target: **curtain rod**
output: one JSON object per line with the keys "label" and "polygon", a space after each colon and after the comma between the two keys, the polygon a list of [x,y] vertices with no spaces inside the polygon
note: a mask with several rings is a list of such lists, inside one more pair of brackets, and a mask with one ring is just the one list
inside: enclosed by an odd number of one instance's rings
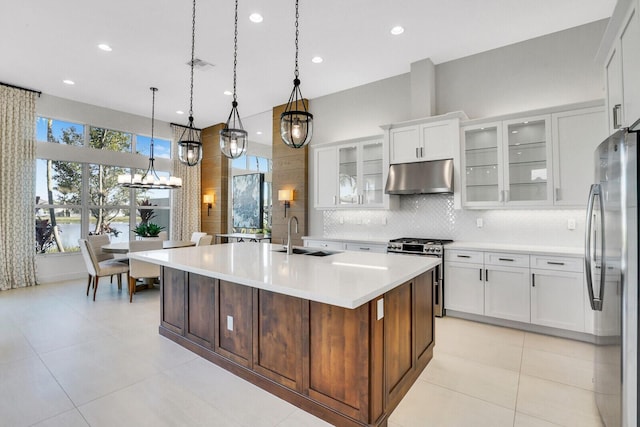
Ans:
{"label": "curtain rod", "polygon": [[10,84],[4,83],[5,82],[0,82],[0,85],[13,88],[22,90],[35,93],[40,97],[42,93],[41,91],[25,88],[18,86]]}
{"label": "curtain rod", "polygon": [[[187,129],[190,127],[184,125],[171,122],[170,124],[171,126],[175,126]],[[202,131],[202,129],[193,127],[195,128],[192,128],[197,131]]]}

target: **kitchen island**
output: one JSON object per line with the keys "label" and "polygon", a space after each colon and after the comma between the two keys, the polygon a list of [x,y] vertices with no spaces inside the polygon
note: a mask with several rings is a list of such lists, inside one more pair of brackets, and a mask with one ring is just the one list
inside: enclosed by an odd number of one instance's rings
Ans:
{"label": "kitchen island", "polygon": [[257,243],[232,243],[189,248],[131,253],[131,258],[163,265],[161,276],[161,334],[214,363],[311,413],[337,426],[386,426],[389,416],[432,357],[435,343],[433,308],[433,269],[440,263],[439,259],[356,252],[324,252],[306,248],[307,254],[289,254],[278,252],[283,246]]}

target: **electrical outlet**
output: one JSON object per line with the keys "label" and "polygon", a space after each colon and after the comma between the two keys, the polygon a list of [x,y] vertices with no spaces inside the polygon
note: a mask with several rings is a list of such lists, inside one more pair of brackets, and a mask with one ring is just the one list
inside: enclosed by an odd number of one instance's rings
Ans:
{"label": "electrical outlet", "polygon": [[576,220],[572,218],[571,217],[568,221],[567,226],[569,230],[575,230],[576,228]]}
{"label": "electrical outlet", "polygon": [[233,317],[228,315],[227,318],[227,328],[229,331],[233,331]]}
{"label": "electrical outlet", "polygon": [[483,219],[481,218],[477,218],[476,221],[477,228],[483,228]]}
{"label": "electrical outlet", "polygon": [[384,316],[384,298],[383,300],[382,298],[377,301],[377,320],[381,320]]}

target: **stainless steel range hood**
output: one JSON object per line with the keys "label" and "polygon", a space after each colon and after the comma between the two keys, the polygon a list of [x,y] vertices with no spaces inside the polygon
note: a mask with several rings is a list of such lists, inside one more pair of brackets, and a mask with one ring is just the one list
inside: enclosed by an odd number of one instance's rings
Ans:
{"label": "stainless steel range hood", "polygon": [[394,164],[390,165],[388,177],[385,188],[385,193],[390,194],[424,194],[453,193],[453,159],[438,160],[399,164]]}

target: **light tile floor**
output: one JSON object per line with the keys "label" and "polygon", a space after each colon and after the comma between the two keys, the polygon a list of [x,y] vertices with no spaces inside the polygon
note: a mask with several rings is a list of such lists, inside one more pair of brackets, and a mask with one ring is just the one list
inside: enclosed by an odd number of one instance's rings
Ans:
{"label": "light tile floor", "polygon": [[[130,305],[125,290],[120,292],[103,278],[95,303],[84,294],[86,281],[82,280],[0,292],[0,426],[149,426],[314,427],[328,424],[236,377],[159,335],[159,292],[155,290],[139,292]],[[593,347],[588,344],[445,317],[436,321],[437,344],[434,358],[391,417],[389,427],[466,426],[481,427],[601,426],[594,400],[592,381]]]}

